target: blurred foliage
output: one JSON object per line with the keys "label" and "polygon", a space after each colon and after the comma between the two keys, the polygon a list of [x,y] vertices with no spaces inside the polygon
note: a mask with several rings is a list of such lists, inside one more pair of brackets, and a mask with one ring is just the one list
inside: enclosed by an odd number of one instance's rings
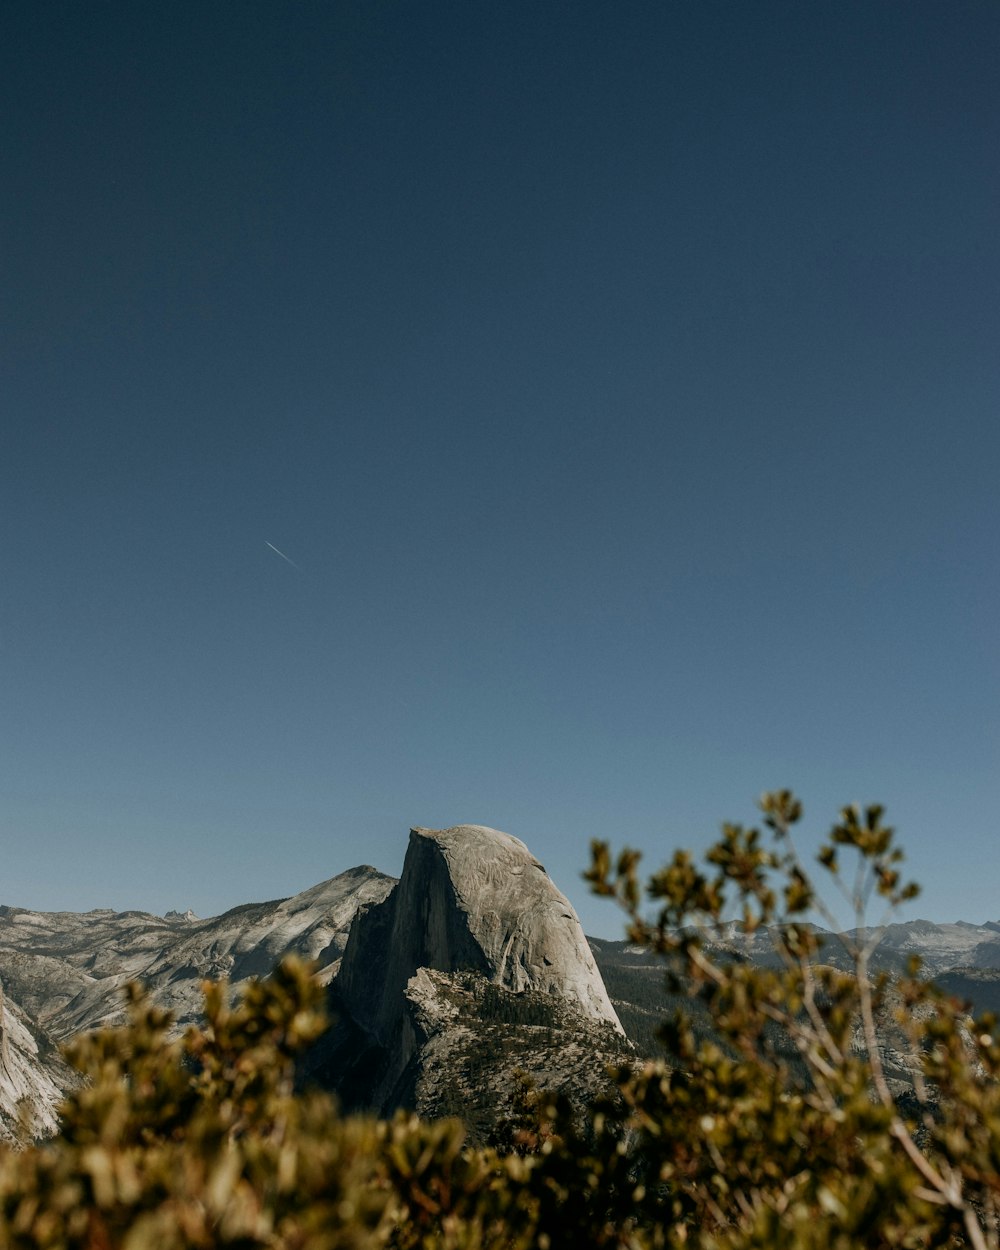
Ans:
{"label": "blurred foliage", "polygon": [[[818,864],[853,911],[856,928],[834,960],[826,962],[811,915],[838,929],[791,837],[802,806],[787,790],[762,797],[763,828],[726,825],[700,866],[683,850],[641,885],[638,852],[594,843],[588,878],[597,893],[616,897],[629,915],[629,940],[665,958],[672,990],[685,992],[709,1013],[714,1035],[692,1027],[698,1016],[682,1007],[663,1025],[662,1038],[674,1065],[652,1064],[622,1076],[621,1088],[630,1110],[640,1225],[654,1230],[648,1244],[721,1248],[974,1247],[981,1250],[998,1245],[1000,1131],[999,1050],[993,1018],[972,1020],[913,968],[899,980],[870,970],[881,927],[918,890],[901,879],[901,855],[881,807],[845,808],[817,855]],[[719,951],[766,926],[777,957],[772,967],[719,957]],[[910,1070],[906,1085],[888,1079],[886,1038],[892,1036],[892,1065]],[[875,926],[867,925],[868,909],[881,901],[884,913]]]}
{"label": "blurred foliage", "polygon": [[[584,1109],[525,1082],[513,1092],[514,1111],[486,1148],[472,1148],[458,1119],[424,1122],[402,1112],[390,1121],[341,1114],[327,1094],[295,1089],[295,1059],[323,1030],[323,995],[306,964],[290,958],[232,1007],[225,986],[205,985],[205,1024],[173,1039],[170,1018],[136,986],[128,988],[128,1026],[85,1034],[68,1048],[68,1058],[87,1080],[63,1104],[60,1134],[50,1140],[0,1152],[0,1246],[5,1250],[202,1250],[209,1247],[280,1250],[511,1250],[615,1247],[624,1250],[854,1250],[858,1247],[997,1247],[1000,1191],[1000,1048],[992,1019],[972,1020],[917,973],[893,981],[870,970],[879,932],[863,923],[872,900],[882,899],[890,912],[916,891],[900,879],[900,856],[880,808],[846,809],[818,854],[819,864],[853,907],[859,924],[836,967],[824,961],[810,917],[826,913],[790,834],[802,811],[790,793],[763,798],[763,829],[727,825],[701,866],[682,851],[643,884],[638,852],[594,844],[588,878],[595,892],[616,898],[628,913],[630,941],[663,957],[675,1012],[660,1030],[667,1061],[622,1063],[614,1073],[616,1092]],[[766,968],[732,957],[734,941],[767,925],[778,958]],[[894,1067],[910,1065],[906,1090],[887,1075],[884,1022],[893,1018]],[[497,997],[494,1015],[513,1010]]]}

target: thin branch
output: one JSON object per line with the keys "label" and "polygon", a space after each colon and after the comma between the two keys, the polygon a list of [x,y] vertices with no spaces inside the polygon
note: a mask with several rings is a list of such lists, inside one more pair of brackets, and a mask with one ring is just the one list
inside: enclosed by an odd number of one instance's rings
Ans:
{"label": "thin branch", "polygon": [[805,1008],[829,1055],[834,1063],[843,1064],[844,1056],[842,1051],[831,1034],[815,1000],[815,991],[816,985],[811,966],[804,956],[800,960],[803,982],[803,991]]}

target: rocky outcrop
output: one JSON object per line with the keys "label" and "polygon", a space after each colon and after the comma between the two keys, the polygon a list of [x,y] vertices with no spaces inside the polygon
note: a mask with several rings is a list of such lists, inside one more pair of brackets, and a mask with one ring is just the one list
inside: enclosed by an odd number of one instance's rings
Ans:
{"label": "rocky outcrop", "polygon": [[611,1093],[607,1067],[635,1057],[632,1048],[610,1023],[589,1018],[559,996],[526,989],[516,993],[493,984],[477,973],[443,973],[423,968],[407,983],[405,1028],[411,1029],[415,1048],[384,1109],[397,1105],[411,1107],[425,1119],[453,1115],[464,1120],[474,1140],[486,1141],[503,1135],[501,1126],[515,1112],[514,1097],[524,1077],[539,1089],[567,1094],[581,1109],[603,1094]]}
{"label": "rocky outcrop", "polygon": [[79,1083],[79,1079],[62,1060],[50,1038],[0,987],[0,1141],[21,1142],[51,1134],[57,1128],[57,1107],[66,1090]]}
{"label": "rocky outcrop", "polygon": [[[592,1040],[587,1066],[601,1068],[593,1052],[618,1051],[627,1043],[574,910],[522,841],[485,826],[463,825],[441,831],[413,828],[400,881],[383,902],[358,911],[333,991],[340,1021],[318,1066],[350,1105],[368,1105],[384,1113],[400,1105],[425,1106],[435,1100],[426,1087],[433,1054],[445,1053],[463,1037],[465,1050],[483,1036],[482,1005],[514,1022],[519,999],[550,1007],[544,1027]],[[364,1053],[361,1068],[344,1060]],[[520,1066],[531,1067],[527,1050]]]}

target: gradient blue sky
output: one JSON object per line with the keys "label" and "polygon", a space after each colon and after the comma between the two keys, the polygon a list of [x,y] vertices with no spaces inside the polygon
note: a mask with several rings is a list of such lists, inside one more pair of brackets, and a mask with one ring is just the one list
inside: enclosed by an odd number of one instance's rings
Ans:
{"label": "gradient blue sky", "polygon": [[926,894],[909,913],[939,920],[1000,918],[998,585],[1000,448],[1000,7],[994,1],[527,2],[31,3],[7,4],[0,38],[2,397],[0,429],[0,901],[35,908],[193,908],[200,914],[291,893],[363,861],[398,874],[410,824],[487,823],[523,837],[575,903],[590,933],[619,936],[620,918],[579,883],[591,836],[645,847],[653,864],[679,845],[703,845],[724,818],[749,819],[762,788],[791,785],[806,801],[808,849],[847,800],[886,802]]}

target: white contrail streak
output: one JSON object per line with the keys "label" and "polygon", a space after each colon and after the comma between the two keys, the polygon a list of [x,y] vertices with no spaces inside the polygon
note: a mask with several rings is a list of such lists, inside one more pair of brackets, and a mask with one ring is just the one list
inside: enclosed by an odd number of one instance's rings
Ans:
{"label": "white contrail streak", "polygon": [[265,545],[269,547],[271,550],[297,570],[302,571],[300,567],[292,560],[275,546],[266,540],[265,541]]}

